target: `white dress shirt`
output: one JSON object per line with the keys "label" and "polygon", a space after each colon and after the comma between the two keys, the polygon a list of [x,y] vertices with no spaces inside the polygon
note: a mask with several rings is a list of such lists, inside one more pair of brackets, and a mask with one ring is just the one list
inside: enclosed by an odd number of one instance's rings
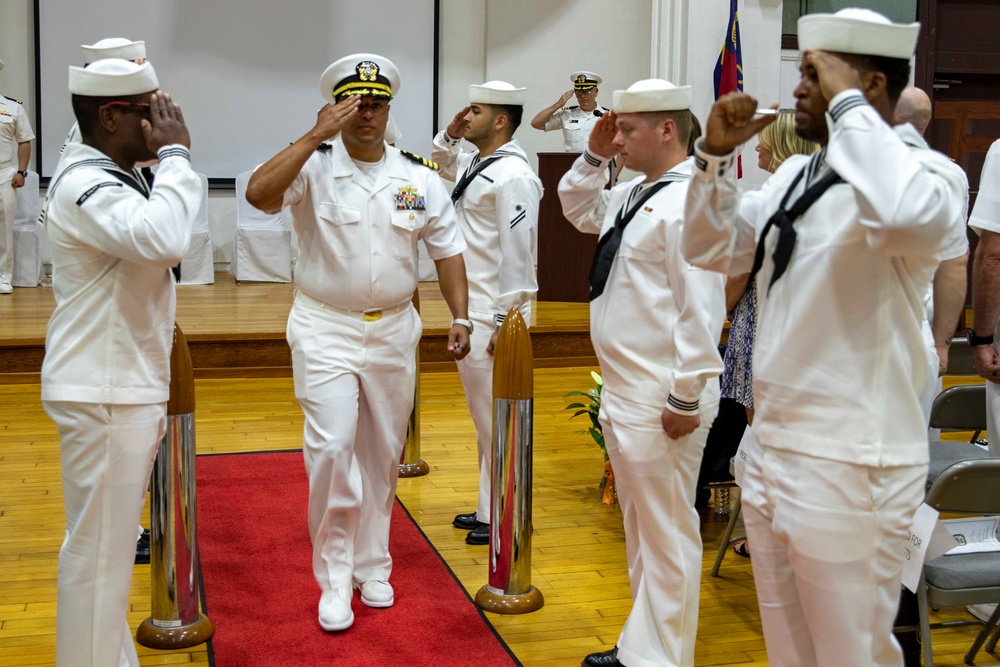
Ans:
{"label": "white dress shirt", "polygon": [[357,169],[339,136],[327,148],[318,150],[312,155],[284,195],[283,205],[290,206],[299,247],[296,283],[301,293],[344,310],[358,311],[375,308],[390,308],[410,300],[417,286],[418,240],[424,241],[431,259],[440,260],[462,253],[466,248],[448,193],[435,172],[402,156],[397,148],[385,145],[384,165],[374,185]]}
{"label": "white dress shirt", "polygon": [[[607,387],[620,397],[644,404],[666,407],[679,414],[695,415],[708,380],[719,375],[724,367],[717,348],[725,316],[724,280],[720,275],[690,266],[682,256],[680,246],[684,202],[693,161],[685,160],[661,178],[672,182],[648,199],[626,227],[603,294],[591,302],[591,336]],[[609,234],[618,212],[645,178],[640,177],[605,191],[607,161],[586,151],[560,181],[559,192],[565,217],[583,233]],[[719,389],[714,382],[710,388],[716,401]]]}
{"label": "white dress shirt", "polygon": [[[543,190],[541,182],[532,170],[525,153],[517,141],[512,139],[486,158],[502,156],[482,170],[468,186],[455,207],[468,247],[464,254],[469,286],[469,310],[491,314],[501,323],[510,309],[527,305],[538,290],[534,264],[538,224],[538,209]],[[432,159],[439,164],[442,178],[459,181],[469,169],[475,169],[481,160],[478,151],[464,154],[459,147],[461,140],[449,137],[444,131],[434,137]]]}
{"label": "white dress shirt", "polygon": [[579,106],[565,107],[555,112],[545,125],[545,131],[561,129],[563,134],[565,152],[583,152],[587,147],[591,132],[598,119],[608,111],[599,104],[594,111],[588,112],[582,110]]}
{"label": "white dress shirt", "polygon": [[881,466],[921,464],[928,460],[926,425],[919,398],[934,362],[925,341],[924,294],[950,238],[963,197],[962,184],[945,157],[935,152],[908,148],[856,89],[834,96],[829,105],[830,140],[825,150],[811,157],[793,156],[757,191],[739,195],[732,173],[733,155],[711,157],[696,147],[697,167],[688,194],[683,244],[685,256],[695,265],[737,276],[750,270],[759,235],[797,173],[808,166],[816,177],[833,168],[846,182],[833,186],[796,221],[797,242],[785,275],[768,290],[778,233],[772,232],[767,240],[763,266],[758,275],[758,328],[753,360],[755,416],[753,428],[758,439],[769,446],[860,465]]}
{"label": "white dress shirt", "polygon": [[160,167],[154,187],[149,190],[137,168],[127,173],[100,151],[80,142],[67,145],[49,187],[44,218],[52,248],[55,309],[49,322],[42,373],[42,400],[95,403],[148,404],[167,401],[169,392],[169,358],[172,342],[175,308],[174,279],[170,269],[183,258],[203,196],[200,180],[191,167],[188,149],[176,144],[159,150]]}

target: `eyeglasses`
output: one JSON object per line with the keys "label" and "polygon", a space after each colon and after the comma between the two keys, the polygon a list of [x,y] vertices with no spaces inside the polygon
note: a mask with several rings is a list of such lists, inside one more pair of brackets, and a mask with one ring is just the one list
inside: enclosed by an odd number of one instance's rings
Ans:
{"label": "eyeglasses", "polygon": [[151,107],[151,103],[137,103],[122,101],[113,101],[100,106],[102,108],[112,106],[126,107],[127,110],[138,109],[148,115]]}

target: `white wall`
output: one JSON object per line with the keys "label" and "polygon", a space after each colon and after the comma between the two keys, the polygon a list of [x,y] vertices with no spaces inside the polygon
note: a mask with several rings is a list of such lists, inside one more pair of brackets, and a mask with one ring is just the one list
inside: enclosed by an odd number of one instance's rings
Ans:
{"label": "white wall", "polygon": [[[543,133],[530,127],[530,119],[570,87],[569,74],[576,69],[590,69],[605,76],[598,101],[610,107],[612,92],[639,79],[658,76],[695,87],[694,112],[704,121],[713,99],[712,76],[728,21],[728,1],[712,0],[544,0],[441,0],[441,27],[438,125],[443,129],[456,111],[467,103],[468,85],[498,78],[529,88],[524,121],[516,136],[533,159],[536,152],[561,150],[562,142],[558,132]],[[781,54],[780,50],[781,0],[740,0],[740,21],[746,91],[765,104],[790,102],[780,95]],[[33,118],[34,89],[33,0],[1,0],[0,7],[0,56],[8,65],[0,74],[0,91],[25,101]],[[231,192],[212,191],[209,202],[209,224],[215,246],[216,268],[224,269],[231,258],[236,206]],[[745,188],[759,185],[765,176],[758,172],[752,144],[744,148]],[[404,136],[400,144],[405,149],[410,138]]]}

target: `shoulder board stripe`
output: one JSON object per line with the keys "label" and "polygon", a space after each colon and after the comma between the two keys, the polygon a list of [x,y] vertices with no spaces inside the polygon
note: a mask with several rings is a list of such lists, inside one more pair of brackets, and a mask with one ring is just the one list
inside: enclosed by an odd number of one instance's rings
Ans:
{"label": "shoulder board stripe", "polygon": [[421,165],[435,171],[441,169],[437,163],[407,151],[400,150],[400,154],[407,159],[413,162]]}
{"label": "shoulder board stripe", "polygon": [[23,102],[14,98],[8,96],[4,96],[5,98],[18,104],[23,105]]}

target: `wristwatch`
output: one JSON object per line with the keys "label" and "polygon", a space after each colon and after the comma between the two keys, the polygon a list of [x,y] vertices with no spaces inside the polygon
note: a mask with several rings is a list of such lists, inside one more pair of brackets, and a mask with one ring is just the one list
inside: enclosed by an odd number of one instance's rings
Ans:
{"label": "wristwatch", "polygon": [[994,336],[992,333],[986,336],[980,336],[975,334],[974,330],[969,329],[967,333],[968,342],[971,348],[972,347],[992,345],[994,341]]}
{"label": "wristwatch", "polygon": [[24,177],[27,177],[28,173],[26,170],[17,170],[16,173]]}
{"label": "wristwatch", "polygon": [[474,326],[472,320],[458,318],[454,318],[451,322],[452,326],[457,325],[461,325],[466,327],[470,335],[472,334]]}

